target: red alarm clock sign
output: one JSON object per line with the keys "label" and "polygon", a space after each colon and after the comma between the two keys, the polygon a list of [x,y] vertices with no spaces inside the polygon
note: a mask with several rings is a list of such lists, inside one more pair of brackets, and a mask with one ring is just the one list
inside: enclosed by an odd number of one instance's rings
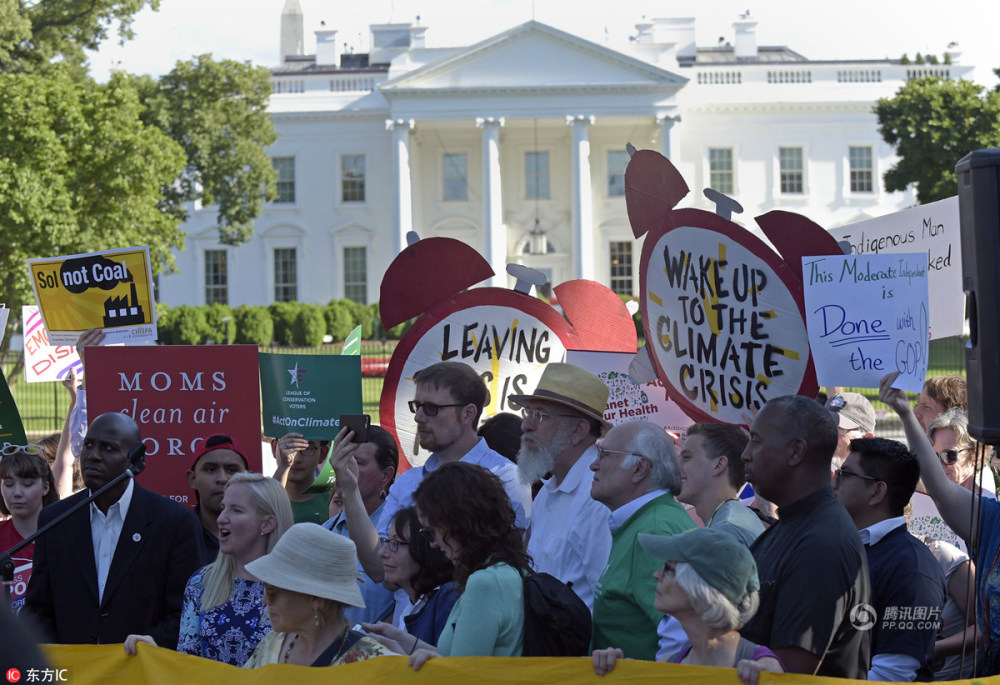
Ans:
{"label": "red alarm clock sign", "polygon": [[801,254],[840,254],[839,246],[823,229],[802,216],[778,211],[757,218],[766,235],[783,253],[778,254],[748,230],[720,215],[696,209],[671,209],[688,189],[669,161],[653,151],[635,152],[626,174],[626,199],[635,236],[644,234],[640,273],[642,319],[650,357],[658,377],[666,385],[668,394],[695,420],[741,424],[770,398],[791,394],[814,396],[817,389],[805,323],[801,271]]}
{"label": "red alarm clock sign", "polygon": [[[636,352],[636,336],[633,320],[619,297],[603,285],[590,281],[572,281],[553,288],[563,313],[546,302],[523,292],[487,287],[455,292],[472,284],[468,282],[492,271],[472,248],[457,240],[433,238],[412,243],[393,261],[383,278],[381,308],[384,326],[390,327],[419,311],[424,311],[396,347],[388,367],[380,403],[380,424],[395,436],[409,465],[420,465],[427,457],[416,443],[416,423],[407,403],[415,396],[414,374],[437,362],[461,362],[473,367],[483,378],[491,394],[482,418],[513,409],[508,405],[507,396],[533,391],[547,362],[564,362],[567,349]],[[448,283],[420,281],[419,275],[434,269],[450,275]],[[467,275],[456,279],[456,270]],[[401,459],[401,471],[409,467]]]}

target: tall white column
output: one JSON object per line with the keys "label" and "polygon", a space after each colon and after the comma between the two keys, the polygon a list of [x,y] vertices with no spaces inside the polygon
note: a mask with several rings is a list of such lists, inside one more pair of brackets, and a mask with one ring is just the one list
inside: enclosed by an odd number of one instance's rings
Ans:
{"label": "tall white column", "polygon": [[681,115],[672,115],[660,114],[656,116],[656,122],[660,129],[661,154],[672,162],[676,168],[680,163],[679,154],[680,150],[678,141],[676,140],[677,134],[675,124],[681,122]]}
{"label": "tall white column", "polygon": [[407,245],[406,235],[412,228],[412,193],[410,167],[410,153],[409,149],[410,135],[415,123],[413,119],[388,119],[385,128],[393,132],[392,157],[392,177],[394,189],[393,200],[394,246],[395,254],[399,254]]}
{"label": "tall white column", "polygon": [[499,146],[499,132],[504,123],[504,118],[476,118],[476,126],[482,130],[482,186],[483,222],[485,257],[495,272],[489,283],[491,287],[506,287],[507,238],[505,226],[503,222]]}
{"label": "tall white column", "polygon": [[593,279],[596,270],[594,264],[592,186],[590,167],[590,149],[588,133],[588,127],[596,122],[593,116],[566,116],[566,124],[572,127],[572,158],[571,181],[572,185],[571,216],[573,243],[574,279]]}

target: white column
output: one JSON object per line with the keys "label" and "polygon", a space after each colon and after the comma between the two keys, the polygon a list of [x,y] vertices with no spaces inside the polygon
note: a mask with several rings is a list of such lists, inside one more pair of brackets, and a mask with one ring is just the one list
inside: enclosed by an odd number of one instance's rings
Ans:
{"label": "white column", "polygon": [[677,135],[675,124],[681,122],[681,115],[674,115],[660,114],[656,116],[656,123],[660,128],[661,154],[672,162],[675,167],[678,167],[680,161],[679,156],[680,149],[679,143],[676,139]]}
{"label": "white column", "polygon": [[594,253],[592,190],[590,167],[590,151],[588,127],[596,121],[593,116],[566,116],[566,124],[572,127],[572,164],[571,177],[572,189],[571,214],[573,246],[574,279],[593,279],[595,274]]}
{"label": "white column", "polygon": [[412,196],[409,147],[410,133],[414,127],[414,119],[388,119],[385,128],[393,133],[392,154],[392,171],[394,191],[393,197],[394,247],[394,255],[399,254],[407,245],[406,234],[412,230]]}
{"label": "white column", "polygon": [[504,124],[504,118],[476,118],[476,126],[482,130],[482,194],[483,210],[484,256],[495,272],[489,283],[491,287],[506,287],[507,238],[505,226],[503,222],[499,146],[499,130]]}

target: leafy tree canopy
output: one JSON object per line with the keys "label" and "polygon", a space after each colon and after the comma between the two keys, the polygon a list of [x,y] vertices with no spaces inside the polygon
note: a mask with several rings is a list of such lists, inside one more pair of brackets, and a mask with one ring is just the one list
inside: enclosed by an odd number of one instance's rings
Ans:
{"label": "leafy tree canopy", "polygon": [[957,195],[957,180],[954,169],[956,164],[963,156],[976,149],[1000,146],[1000,90],[985,91],[984,87],[967,80],[953,80],[927,76],[910,80],[891,98],[880,99],[875,108],[881,136],[889,144],[895,146],[900,161],[885,173],[884,182],[889,191],[903,191],[911,184],[916,184],[918,201],[923,204]]}
{"label": "leafy tree canopy", "polygon": [[229,60],[214,61],[209,54],[182,61],[162,79],[116,73],[107,84],[97,84],[88,74],[85,50],[94,49],[114,31],[122,41],[132,38],[132,17],[146,6],[157,10],[160,0],[0,0],[0,274],[0,300],[13,309],[9,330],[18,326],[20,306],[33,300],[24,259],[148,244],[155,272],[173,267],[171,250],[184,246],[180,223],[186,219],[189,201],[215,207],[221,242],[234,246],[249,240],[253,220],[275,193],[276,174],[264,149],[276,140],[266,109],[271,86],[267,69]]}

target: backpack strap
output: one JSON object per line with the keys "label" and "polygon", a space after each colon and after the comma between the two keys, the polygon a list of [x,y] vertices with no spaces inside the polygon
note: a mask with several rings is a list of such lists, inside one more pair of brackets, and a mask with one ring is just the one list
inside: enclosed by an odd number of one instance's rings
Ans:
{"label": "backpack strap", "polygon": [[741,637],[738,644],[736,652],[735,661],[737,663],[742,660],[753,660],[753,656],[755,651],[758,646],[757,644],[742,637]]}

